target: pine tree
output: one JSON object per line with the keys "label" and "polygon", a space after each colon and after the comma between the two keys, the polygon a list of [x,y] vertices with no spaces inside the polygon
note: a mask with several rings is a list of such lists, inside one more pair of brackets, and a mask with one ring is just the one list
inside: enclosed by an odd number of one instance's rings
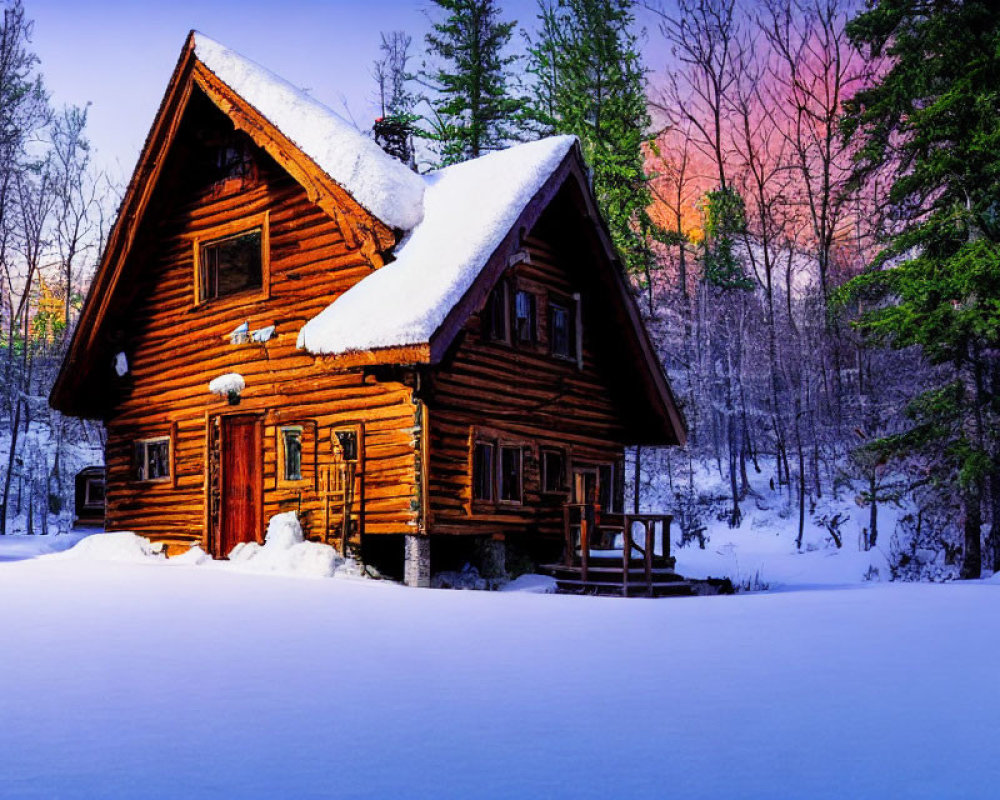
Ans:
{"label": "pine tree", "polygon": [[517,57],[506,52],[516,22],[502,22],[497,0],[434,0],[435,5],[446,13],[446,18],[435,23],[426,37],[427,53],[438,62],[432,68],[422,70],[422,82],[432,91],[427,100],[431,108],[431,117],[423,134],[436,143],[442,165],[463,161],[506,146],[516,134],[518,117],[522,104],[509,90],[513,84],[512,67]]}
{"label": "pine tree", "polygon": [[[859,317],[861,331],[898,347],[919,346],[930,362],[942,365],[943,384],[914,399],[910,410],[914,423],[911,431],[884,444],[897,452],[936,452],[941,467],[934,479],[948,479],[959,489],[963,510],[964,555],[962,577],[979,577],[982,507],[986,486],[990,485],[995,530],[1000,509],[997,426],[1000,379],[1000,114],[1000,21],[992,2],[973,0],[915,4],[907,0],[882,0],[853,20],[848,30],[856,45],[867,49],[872,57],[887,57],[889,66],[880,80],[850,101],[844,132],[861,140],[857,173],[860,180],[878,170],[890,170],[894,180],[889,198],[899,228],[868,273],[850,282],[840,300],[866,300],[870,309]],[[994,564],[1000,566],[1000,548],[994,536]]]}
{"label": "pine tree", "polygon": [[585,158],[592,169],[595,192],[613,238],[626,263],[627,271],[648,276],[654,260],[649,239],[658,237],[659,229],[653,224],[646,210],[651,200],[644,168],[643,144],[647,141],[650,123],[645,94],[645,75],[632,26],[634,21],[632,0],[540,0],[539,12],[540,32],[530,48],[529,73],[535,78],[531,114],[540,133],[568,133],[578,136]]}

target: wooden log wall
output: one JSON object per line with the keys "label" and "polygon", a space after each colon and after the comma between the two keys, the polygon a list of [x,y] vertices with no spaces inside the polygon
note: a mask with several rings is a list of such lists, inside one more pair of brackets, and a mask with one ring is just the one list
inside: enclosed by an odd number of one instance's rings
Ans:
{"label": "wooden log wall", "polygon": [[[430,454],[428,528],[434,534],[536,534],[554,541],[562,539],[562,506],[569,498],[569,491],[553,494],[542,492],[541,449],[549,446],[567,452],[567,483],[572,484],[572,467],[621,462],[624,453],[622,415],[611,399],[606,371],[596,361],[594,338],[602,335],[600,299],[589,296],[574,271],[573,260],[553,236],[540,231],[523,242],[529,260],[506,270],[512,301],[515,288],[526,288],[537,296],[538,343],[534,346],[513,346],[487,340],[479,314],[467,321],[454,351],[435,373],[429,395]],[[488,437],[522,445],[524,457],[523,504],[517,505],[472,501],[472,448],[478,428]],[[549,344],[549,296],[563,300],[577,292],[582,294],[582,369],[574,362],[552,356]],[[548,220],[547,228],[569,230],[566,220]]]}
{"label": "wooden log wall", "polygon": [[[125,274],[133,288],[127,307],[118,310],[115,322],[130,368],[108,420],[107,525],[114,530],[129,530],[172,543],[206,541],[206,428],[210,415],[232,412],[261,414],[263,429],[263,525],[275,512],[302,509],[307,533],[319,533],[324,513],[318,470],[332,461],[332,431],[363,421],[365,473],[362,523],[365,534],[412,532],[416,524],[417,490],[413,429],[415,408],[411,389],[401,381],[367,379],[361,369],[334,374],[324,362],[294,347],[302,324],[371,271],[356,243],[348,244],[336,221],[308,200],[305,191],[260,150],[253,148],[258,173],[249,181],[202,186],[184,171],[206,125],[231,126],[221,114],[203,109],[185,121],[165,172],[174,178],[158,197]],[[266,213],[269,230],[270,284],[266,297],[232,297],[195,306],[193,240],[202,232]],[[133,441],[165,434],[172,435],[174,472],[170,482],[137,483],[132,472]],[[295,485],[278,485],[278,426],[304,422],[303,482]],[[239,407],[208,392],[208,381],[225,372],[238,372],[247,380]],[[228,334],[245,321],[252,330],[275,324],[275,337],[265,344],[231,345]]]}

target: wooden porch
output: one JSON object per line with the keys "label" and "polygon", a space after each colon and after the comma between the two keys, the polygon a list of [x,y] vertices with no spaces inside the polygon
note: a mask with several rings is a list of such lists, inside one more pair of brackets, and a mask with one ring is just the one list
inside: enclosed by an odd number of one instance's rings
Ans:
{"label": "wooden porch", "polygon": [[684,596],[693,594],[692,583],[674,572],[675,560],[670,554],[670,528],[673,515],[655,514],[604,514],[596,503],[567,503],[564,507],[564,555],[561,563],[543,565],[540,569],[556,579],[560,591],[568,593],[655,597],[664,596]]}

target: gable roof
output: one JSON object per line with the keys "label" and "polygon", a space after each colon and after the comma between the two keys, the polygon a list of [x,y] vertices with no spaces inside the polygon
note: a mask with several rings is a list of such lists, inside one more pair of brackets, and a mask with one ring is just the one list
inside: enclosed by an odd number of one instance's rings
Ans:
{"label": "gable roof", "polygon": [[323,104],[270,71],[199,32],[192,32],[193,52],[199,61],[281,132],[334,181],[342,187],[363,207],[390,227],[409,231],[422,219],[424,182],[400,161],[390,157],[372,140]]}
{"label": "gable roof", "polygon": [[428,344],[450,311],[457,305],[519,217],[575,145],[575,136],[556,136],[492,153],[425,175],[424,218],[396,247],[393,261],[355,284],[303,327],[299,333],[298,346],[315,354],[334,355],[381,348]]}
{"label": "gable roof", "polygon": [[[337,219],[346,239],[357,244],[375,269],[304,326],[299,335],[298,347],[333,357],[333,365],[439,363],[468,318],[479,309],[515,251],[557,193],[569,185],[587,223],[583,237],[595,241],[606,265],[604,285],[649,408],[659,420],[658,442],[684,442],[684,423],[621,270],[618,256],[599,213],[576,137],[560,136],[520,145],[419,177],[328,108],[269,71],[193,30],[185,45],[131,179],[50,398],[51,405],[69,413],[99,415],[99,402],[78,391],[98,350],[98,335],[119,284],[125,263],[193,87],[197,87],[305,188],[310,199]],[[396,249],[394,232],[404,234]]]}

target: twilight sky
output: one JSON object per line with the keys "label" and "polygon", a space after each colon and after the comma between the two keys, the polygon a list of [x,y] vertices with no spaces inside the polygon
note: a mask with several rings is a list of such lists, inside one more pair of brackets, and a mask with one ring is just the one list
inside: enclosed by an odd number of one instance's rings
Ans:
{"label": "twilight sky", "polygon": [[[346,117],[345,104],[359,127],[367,127],[374,114],[374,90],[369,68],[377,53],[380,30],[405,29],[414,36],[414,51],[422,50],[422,37],[428,26],[428,0],[226,0],[168,0],[164,2],[136,2],[132,0],[25,0],[26,14],[35,21],[33,44],[55,105],[91,103],[88,134],[97,151],[97,162],[123,181],[130,174],[188,31],[194,27],[311,92],[314,96]],[[519,28],[534,26],[537,0],[504,0],[505,17],[517,19]],[[650,40],[658,44],[652,19],[641,20],[651,29]],[[663,65],[650,57],[648,66],[659,70]]]}

